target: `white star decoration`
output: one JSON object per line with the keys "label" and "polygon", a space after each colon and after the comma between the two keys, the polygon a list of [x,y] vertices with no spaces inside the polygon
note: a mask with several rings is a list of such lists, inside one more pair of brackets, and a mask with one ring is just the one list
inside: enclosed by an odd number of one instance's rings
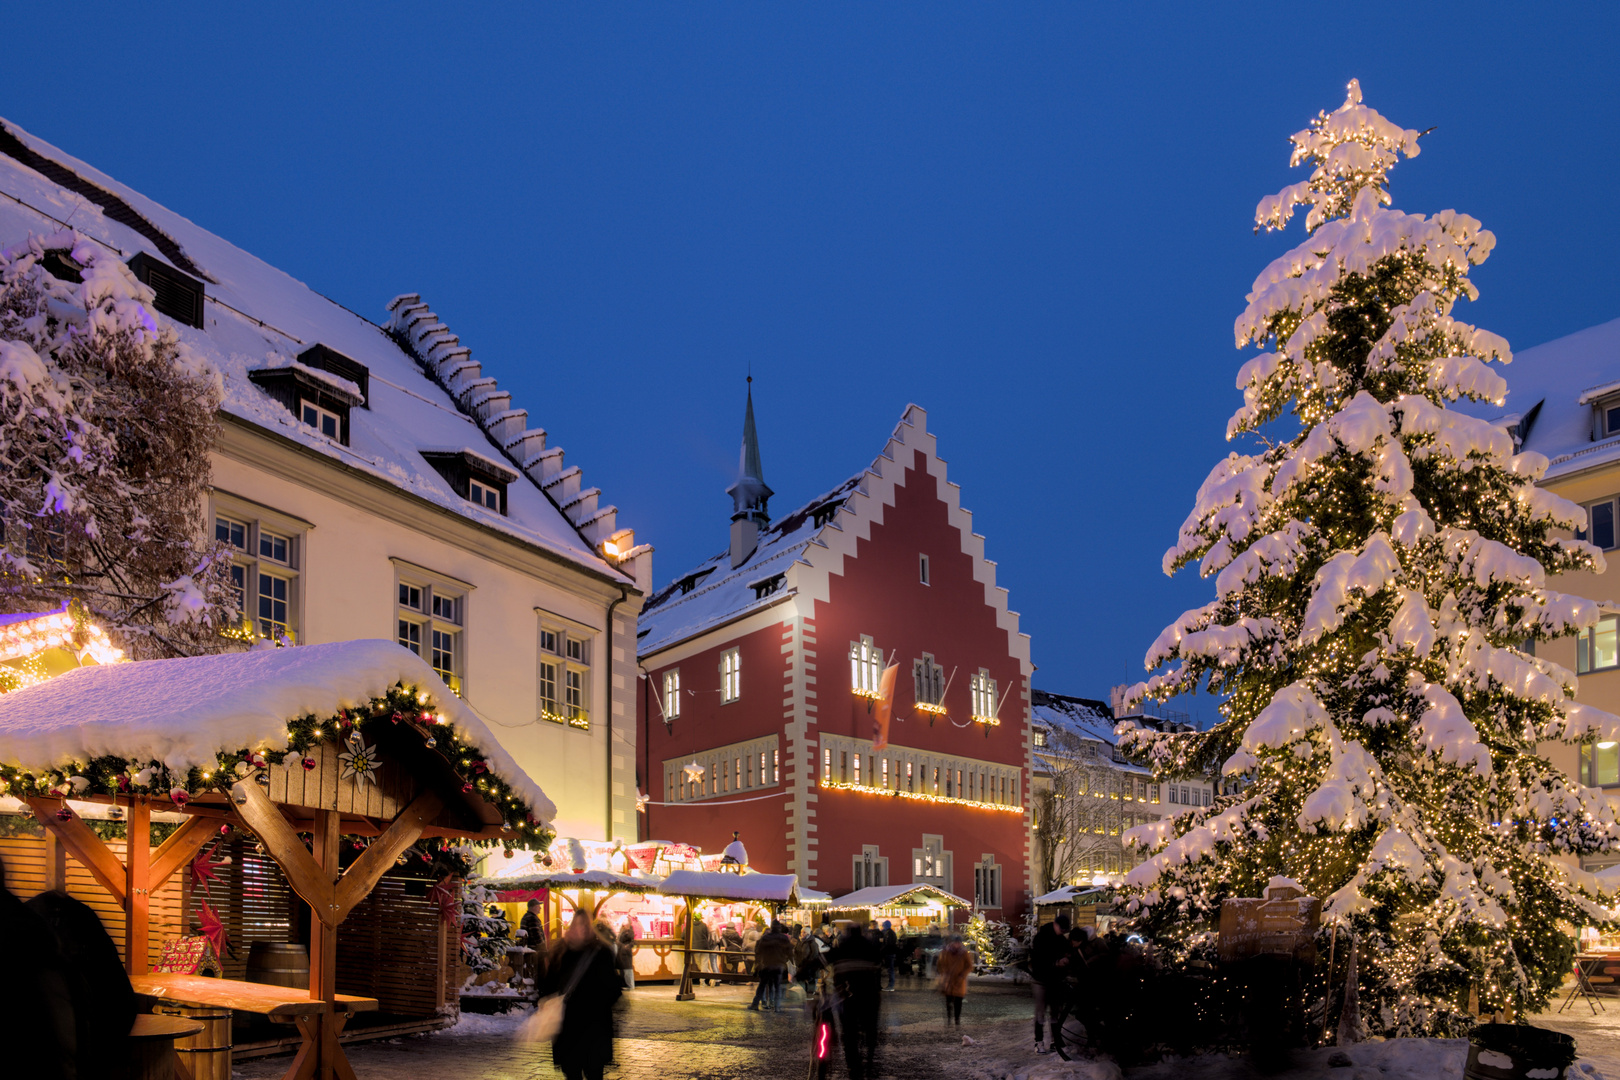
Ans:
{"label": "white star decoration", "polygon": [[341,779],[355,778],[361,783],[376,783],[376,772],[381,760],[374,748],[367,746],[357,732],[349,737],[346,751],[337,755],[341,766]]}
{"label": "white star decoration", "polygon": [[701,783],[706,771],[706,767],[694,761],[683,767],[683,772],[687,780],[694,783]]}

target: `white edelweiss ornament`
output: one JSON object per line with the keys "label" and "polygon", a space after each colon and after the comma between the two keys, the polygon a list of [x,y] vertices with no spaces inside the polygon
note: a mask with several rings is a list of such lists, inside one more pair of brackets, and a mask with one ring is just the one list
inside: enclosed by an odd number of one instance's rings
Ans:
{"label": "white edelweiss ornament", "polygon": [[377,783],[376,773],[381,762],[376,750],[365,743],[357,731],[349,736],[346,750],[338,755],[341,768],[340,777],[344,779],[354,778],[363,783]]}

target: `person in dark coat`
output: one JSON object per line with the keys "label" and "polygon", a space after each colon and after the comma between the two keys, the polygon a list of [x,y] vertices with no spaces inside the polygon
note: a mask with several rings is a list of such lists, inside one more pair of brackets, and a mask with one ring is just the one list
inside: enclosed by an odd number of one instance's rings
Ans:
{"label": "person in dark coat", "polygon": [[[1065,981],[1072,965],[1072,949],[1067,936],[1071,928],[1071,921],[1067,913],[1059,913],[1053,921],[1038,930],[1031,945],[1029,969],[1034,985],[1034,1028],[1037,1053],[1048,1053],[1048,1047],[1045,1041],[1045,1022],[1048,1009],[1057,1010],[1066,993]],[[1061,1044],[1061,1034],[1056,1032],[1054,1042]]]}
{"label": "person in dark coat", "polygon": [[62,891],[40,892],[25,905],[42,919],[53,934],[69,983],[75,1019],[77,1072],[79,1077],[103,1076],[121,1066],[128,1056],[127,1039],[137,1013],[135,993],[116,947],[96,913],[86,904]]}
{"label": "person in dark coat", "polygon": [[876,1075],[875,1061],[881,1004],[881,947],[863,934],[858,926],[851,924],[846,928],[827,958],[832,970],[832,978],[839,997],[839,1013],[846,1064],[850,1080],[864,1080],[867,1075]]}
{"label": "person in dark coat", "polygon": [[632,918],[626,918],[618,933],[616,945],[616,959],[627,989],[635,990],[634,959],[636,936]]}
{"label": "person in dark coat", "polygon": [[722,959],[722,970],[731,973],[736,973],[742,969],[741,959],[743,952],[743,940],[742,936],[735,926],[728,923],[722,932],[720,946],[728,955]]}
{"label": "person in dark coat", "polygon": [[538,985],[545,940],[545,934],[540,916],[541,904],[538,899],[529,899],[519,927],[524,933],[523,945],[533,950],[526,960],[524,974]]}
{"label": "person in dark coat", "polygon": [[612,1058],[614,1032],[612,1010],[623,989],[613,950],[602,943],[589,916],[577,911],[562,939],[552,950],[540,990],[541,995],[565,994],[561,1028],[552,1042],[553,1063],[567,1080],[602,1080],[604,1070]]}
{"label": "person in dark coat", "polygon": [[768,932],[760,936],[755,945],[755,970],[759,980],[750,1010],[758,1011],[761,1007],[779,1012],[789,962],[793,956],[793,943],[781,923],[773,922]]}
{"label": "person in dark coat", "polygon": [[884,968],[887,976],[887,989],[892,992],[896,989],[897,964],[900,950],[899,940],[890,920],[885,920],[882,924],[879,940]]}
{"label": "person in dark coat", "polygon": [[[6,1048],[8,1074],[38,1080],[70,1080],[75,1077],[78,1040],[75,1021],[73,981],[57,946],[55,936],[45,920],[5,887],[4,865],[0,862],[0,969],[24,980],[21,992],[12,995],[0,1013],[0,1045]],[[128,1024],[120,1036],[128,1033]]]}

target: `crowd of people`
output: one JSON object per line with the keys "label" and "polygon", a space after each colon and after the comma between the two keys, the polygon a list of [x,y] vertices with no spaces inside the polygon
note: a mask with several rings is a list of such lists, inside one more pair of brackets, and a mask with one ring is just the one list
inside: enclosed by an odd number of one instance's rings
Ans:
{"label": "crowd of people", "polygon": [[1040,928],[1030,943],[1028,967],[1033,984],[1035,1052],[1056,1054],[1068,1061],[1064,1025],[1072,1016],[1083,1027],[1086,1044],[1111,1050],[1130,1041],[1126,1028],[1140,1015],[1136,1007],[1142,983],[1154,961],[1149,948],[1120,933],[1099,935],[1092,926],[1072,927],[1069,915],[1060,913],[1052,922]]}

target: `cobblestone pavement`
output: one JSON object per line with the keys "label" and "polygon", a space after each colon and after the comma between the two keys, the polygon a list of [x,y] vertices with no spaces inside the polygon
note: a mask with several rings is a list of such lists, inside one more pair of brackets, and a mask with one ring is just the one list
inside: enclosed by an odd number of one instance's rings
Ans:
{"label": "cobblestone pavement", "polygon": [[[796,1078],[806,1076],[810,1059],[811,1027],[801,1008],[784,1008],[782,1015],[747,1011],[753,987],[728,986],[698,987],[696,1002],[675,1002],[673,985],[656,985],[627,992],[621,1002],[615,1067],[608,1069],[608,1080],[731,1080],[735,1078]],[[465,1077],[471,1080],[550,1080],[561,1075],[551,1065],[549,1045],[524,1045],[511,1037],[517,1022],[509,1017],[468,1016],[458,1028],[433,1034],[346,1048],[359,1080],[436,1080],[440,1077]],[[899,991],[884,996],[878,1076],[886,1080],[940,1080],[943,1067],[960,1056],[963,1040],[957,1029],[944,1030],[942,997],[925,981],[902,979]],[[999,1021],[1032,1016],[1029,988],[1002,984],[973,985],[966,1001],[960,1033],[971,1036]],[[243,1061],[233,1071],[233,1080],[275,1080],[285,1073],[289,1059],[283,1056]],[[831,1075],[844,1076],[841,1058]]]}

